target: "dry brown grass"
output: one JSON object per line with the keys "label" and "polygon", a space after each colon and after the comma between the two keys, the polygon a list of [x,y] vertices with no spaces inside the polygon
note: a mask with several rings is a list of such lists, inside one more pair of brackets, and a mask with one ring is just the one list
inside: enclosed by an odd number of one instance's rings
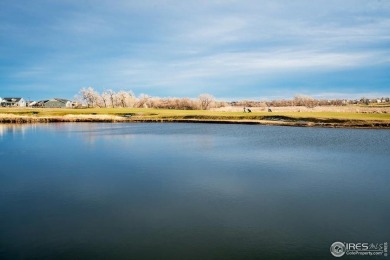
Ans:
{"label": "dry brown grass", "polygon": [[264,124],[281,125],[308,126],[341,127],[353,127],[390,128],[390,114],[385,111],[380,111],[376,108],[363,108],[367,110],[357,112],[358,107],[350,106],[344,107],[319,107],[315,108],[295,107],[287,107],[273,108],[273,113],[265,112],[265,108],[251,108],[253,113],[243,113],[242,108],[238,107],[221,108],[229,111],[211,110],[213,111],[199,110],[181,110],[133,108],[102,108],[80,109],[39,109],[17,108],[0,109],[0,123],[27,123],[50,122],[171,122],[224,123]]}

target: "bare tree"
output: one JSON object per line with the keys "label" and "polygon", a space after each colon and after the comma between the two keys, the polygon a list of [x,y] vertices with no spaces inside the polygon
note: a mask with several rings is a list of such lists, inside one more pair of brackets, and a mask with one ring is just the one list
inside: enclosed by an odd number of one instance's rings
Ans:
{"label": "bare tree", "polygon": [[141,94],[138,99],[137,104],[136,102],[135,107],[141,108],[146,106],[147,108],[148,106],[147,104],[150,99],[150,97],[149,96],[145,94]]}
{"label": "bare tree", "polygon": [[122,107],[126,107],[126,93],[121,91],[116,94],[117,98],[118,105]]}
{"label": "bare tree", "polygon": [[116,93],[111,89],[106,90],[105,93],[104,91],[105,95],[107,95],[109,101],[110,101],[112,109],[113,108],[115,108],[116,102]]}
{"label": "bare tree", "polygon": [[122,91],[124,90],[120,91],[116,94],[117,100],[118,105],[122,107],[132,107],[135,105],[136,101],[135,95],[130,91]]}
{"label": "bare tree", "polygon": [[214,97],[212,95],[208,94],[204,93],[206,94],[202,94],[198,97],[200,105],[200,109],[205,110],[209,109],[211,104],[214,100]]}
{"label": "bare tree", "polygon": [[94,107],[99,106],[99,101],[100,97],[99,93],[95,91],[92,87],[87,87],[89,88],[82,88],[80,91],[80,95],[82,100],[86,103],[88,107]]}
{"label": "bare tree", "polygon": [[318,102],[313,98],[309,96],[303,95],[295,95],[294,100],[295,105],[300,106],[305,106],[309,108],[312,108],[316,106]]}
{"label": "bare tree", "polygon": [[101,99],[105,108],[107,108],[109,105],[110,98],[110,94],[106,91],[104,91],[101,95]]}

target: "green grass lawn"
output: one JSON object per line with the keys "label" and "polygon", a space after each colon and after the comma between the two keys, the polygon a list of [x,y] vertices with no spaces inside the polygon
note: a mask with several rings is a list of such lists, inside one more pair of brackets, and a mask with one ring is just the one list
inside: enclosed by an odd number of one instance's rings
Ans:
{"label": "green grass lawn", "polygon": [[315,121],[349,121],[390,121],[390,114],[376,114],[340,112],[254,112],[250,113],[236,112],[225,112],[198,110],[179,110],[157,109],[133,108],[99,108],[77,109],[70,109],[22,108],[0,108],[0,114],[30,115],[39,116],[62,116],[71,114],[74,115],[86,115],[90,114],[105,115],[122,115],[129,114],[133,115],[133,118],[148,119],[196,119],[219,120],[263,120],[279,118],[282,119],[302,120]]}

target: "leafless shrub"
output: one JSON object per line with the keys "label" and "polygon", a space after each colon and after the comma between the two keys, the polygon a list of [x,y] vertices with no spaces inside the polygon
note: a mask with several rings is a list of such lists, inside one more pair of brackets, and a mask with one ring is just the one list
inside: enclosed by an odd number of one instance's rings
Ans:
{"label": "leafless shrub", "polygon": [[198,97],[200,105],[200,109],[205,110],[209,109],[211,105],[214,101],[214,97],[212,95],[208,94],[204,93],[206,94],[202,94]]}

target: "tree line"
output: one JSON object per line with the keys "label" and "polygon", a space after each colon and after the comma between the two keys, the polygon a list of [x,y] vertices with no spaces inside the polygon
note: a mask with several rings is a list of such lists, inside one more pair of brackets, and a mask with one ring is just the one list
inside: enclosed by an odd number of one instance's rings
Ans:
{"label": "tree line", "polygon": [[279,99],[268,101],[263,101],[245,100],[230,102],[233,106],[256,107],[279,107],[300,106],[304,106],[309,108],[313,108],[319,106],[342,106],[358,104],[363,105],[367,105],[375,103],[390,104],[390,98],[386,97],[370,99],[364,97],[359,99],[318,99],[305,95],[296,95],[291,99]]}
{"label": "tree line", "polygon": [[109,108],[148,108],[171,109],[194,110],[198,109],[205,110],[215,107],[220,107],[225,105],[224,102],[218,102],[211,94],[201,94],[197,99],[185,98],[168,98],[152,97],[143,93],[137,97],[132,91],[121,90],[116,92],[111,89],[105,90],[101,93],[95,90],[91,87],[87,88],[82,88],[79,93],[75,98],[79,103],[84,104],[88,107]]}
{"label": "tree line", "polygon": [[244,100],[227,102],[228,101],[217,101],[211,94],[200,94],[197,99],[189,98],[183,98],[167,97],[169,98],[154,97],[144,94],[137,96],[131,91],[122,90],[116,91],[109,89],[105,90],[101,93],[95,90],[91,87],[86,88],[82,88],[74,100],[88,107],[109,108],[154,108],[158,109],[203,110],[228,106],[259,107],[277,107],[300,106],[304,106],[309,108],[313,108],[317,106],[341,106],[351,104],[367,104],[380,102],[383,103],[390,103],[389,98],[373,99],[362,98],[358,100],[336,99],[316,99],[312,97],[304,95],[296,95],[291,99],[282,99],[267,101]]}

